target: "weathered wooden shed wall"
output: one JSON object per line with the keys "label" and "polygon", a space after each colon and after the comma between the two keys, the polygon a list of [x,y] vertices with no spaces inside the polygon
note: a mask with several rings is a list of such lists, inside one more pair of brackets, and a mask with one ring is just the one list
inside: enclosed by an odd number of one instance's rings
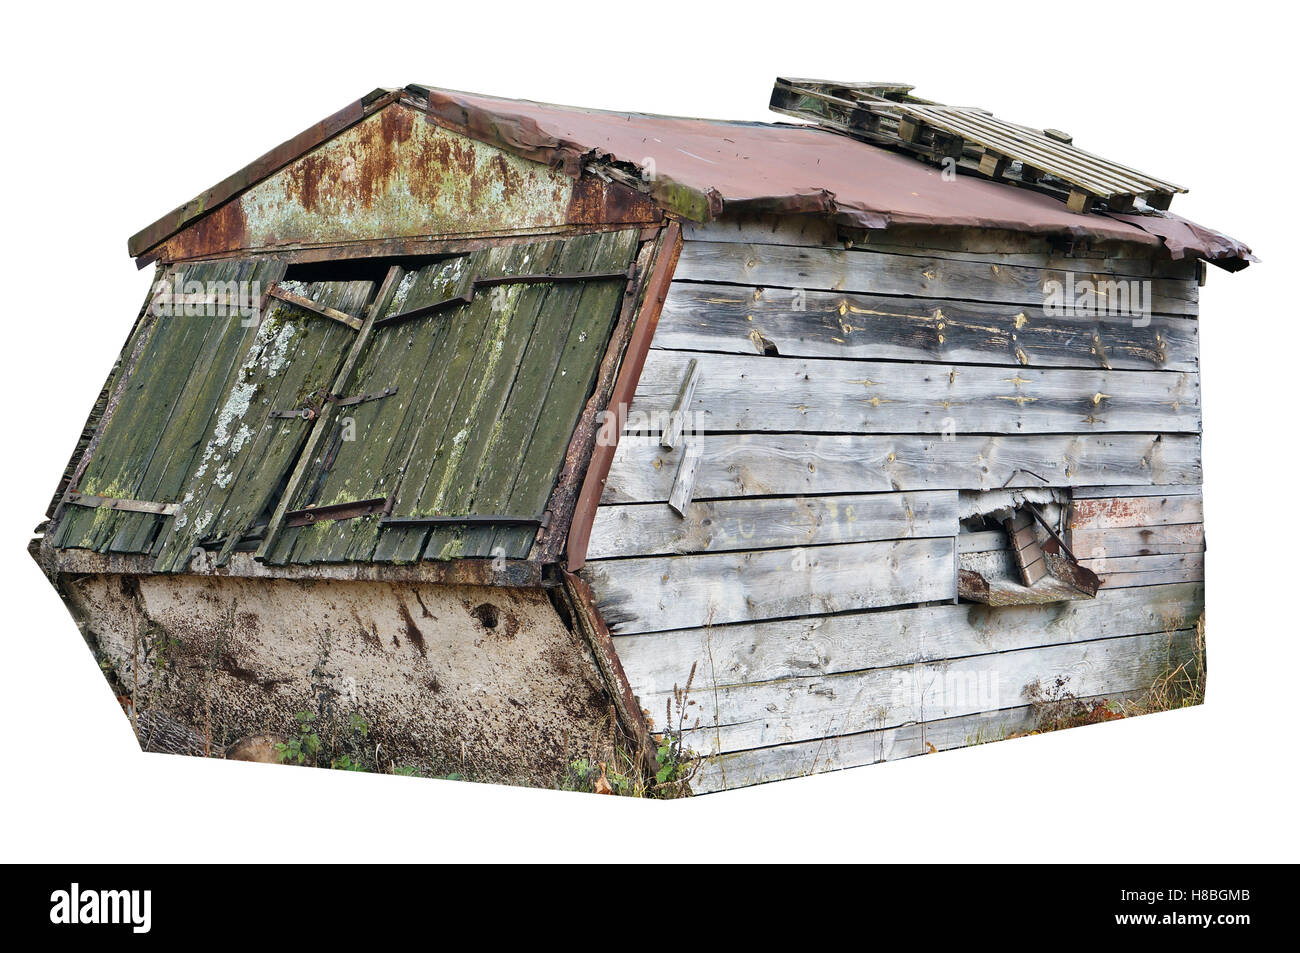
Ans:
{"label": "weathered wooden shed wall", "polygon": [[[623,436],[596,518],[584,575],[597,595],[633,690],[659,723],[671,695],[695,667],[690,742],[708,760],[695,784],[698,791],[731,787],[966,744],[1033,727],[1032,686],[1066,678],[1064,690],[1080,698],[1133,696],[1189,651],[1203,600],[1196,274],[1194,262],[1162,262],[1146,251],[1122,249],[1066,256],[1038,238],[956,232],[893,231],[861,247],[844,248],[833,231],[811,220],[788,218],[691,227],[628,420],[631,431],[672,408],[694,360],[693,432],[667,452],[657,436]],[[1001,608],[956,603],[960,492],[1047,485],[1073,492],[1070,525],[1079,557],[1104,579],[1096,600]],[[1046,314],[1047,282],[1068,280],[1134,278],[1152,283],[1151,321]],[[681,517],[667,505],[683,453],[694,442],[700,455],[691,503]]]}

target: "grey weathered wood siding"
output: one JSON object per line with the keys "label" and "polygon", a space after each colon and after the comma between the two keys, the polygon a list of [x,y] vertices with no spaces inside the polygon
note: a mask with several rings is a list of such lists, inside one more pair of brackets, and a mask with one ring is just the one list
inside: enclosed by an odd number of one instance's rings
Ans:
{"label": "grey weathered wood siding", "polygon": [[[689,743],[705,760],[694,787],[715,790],[974,743],[1034,726],[1026,688],[1058,678],[1079,698],[1139,696],[1169,664],[1189,654],[1204,592],[1195,269],[1142,255],[1067,257],[1030,238],[990,247],[976,237],[936,232],[932,247],[893,234],[865,249],[844,247],[819,225],[788,221],[691,226],[594,524],[585,569],[635,693],[657,722],[694,667]],[[1081,560],[1103,578],[1096,600],[1002,609],[955,603],[960,491],[1044,485],[1070,490],[1069,539]],[[1150,281],[1150,320],[1047,312],[1049,282]],[[681,514],[667,504],[683,492],[680,462],[688,451],[699,457]],[[670,413],[686,391],[686,435],[662,441]]]}

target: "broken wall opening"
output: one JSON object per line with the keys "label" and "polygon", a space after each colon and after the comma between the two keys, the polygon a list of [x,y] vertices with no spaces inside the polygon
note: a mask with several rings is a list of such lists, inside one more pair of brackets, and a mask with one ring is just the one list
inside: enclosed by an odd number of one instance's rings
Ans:
{"label": "broken wall opening", "polygon": [[990,491],[962,491],[959,498],[961,511],[960,532],[958,539],[958,600],[989,605],[1027,605],[1095,598],[1100,583],[1094,573],[1080,564],[1063,540],[1070,497],[1069,489],[1043,488]]}

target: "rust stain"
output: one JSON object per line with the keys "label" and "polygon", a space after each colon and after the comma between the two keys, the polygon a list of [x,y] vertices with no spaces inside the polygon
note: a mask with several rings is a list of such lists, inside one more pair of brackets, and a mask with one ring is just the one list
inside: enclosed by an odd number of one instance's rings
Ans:
{"label": "rust stain", "polygon": [[241,202],[237,199],[227,203],[209,214],[165,243],[163,252],[159,257],[164,260],[176,260],[240,248],[245,244],[247,221]]}
{"label": "rust stain", "polygon": [[574,185],[566,219],[569,224],[634,223],[652,223],[662,220],[662,213],[658,205],[647,196],[628,187],[615,182],[606,183],[594,175],[584,175]]}

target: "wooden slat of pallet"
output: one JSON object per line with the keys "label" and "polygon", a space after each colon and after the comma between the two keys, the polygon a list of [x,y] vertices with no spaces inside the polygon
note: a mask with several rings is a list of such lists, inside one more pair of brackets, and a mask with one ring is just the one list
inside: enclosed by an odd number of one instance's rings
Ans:
{"label": "wooden slat of pallet", "polygon": [[1184,317],[1153,316],[1146,327],[1134,327],[1132,321],[1048,315],[1039,307],[930,298],[898,297],[807,291],[797,298],[787,289],[757,288],[745,285],[674,282],[667,297],[654,342],[656,348],[754,354],[774,349],[780,356],[939,361],[1027,366],[1197,371],[1198,365],[1198,322]]}
{"label": "wooden slat of pallet", "polygon": [[825,613],[955,598],[952,537],[830,545],[804,548],[666,557],[642,557],[594,562],[581,572],[597,596],[598,604],[612,631],[622,634],[681,628],[707,620],[711,624]]}
{"label": "wooden slat of pallet", "polygon": [[1126,527],[1197,523],[1203,520],[1202,498],[1198,495],[1123,497],[1072,501],[1066,525],[1073,530],[1102,529]]}
{"label": "wooden slat of pallet", "polygon": [[[1017,302],[1038,307],[1047,301],[1047,282],[1067,282],[1068,273],[1059,270],[968,262],[921,256],[913,258],[855,249],[814,249],[789,246],[699,242],[686,242],[674,276],[675,280],[831,291],[950,298],[963,300]],[[1199,290],[1193,280],[1151,279],[1153,313],[1195,316]],[[1096,282],[1114,281],[1114,276],[1095,275]],[[1076,283],[1085,277],[1092,281],[1094,276],[1075,276]]]}
{"label": "wooden slat of pallet", "polygon": [[690,411],[699,416],[700,426],[711,432],[750,431],[845,433],[1077,433],[1154,431],[1168,433],[1197,433],[1201,425],[1199,385],[1196,374],[1160,372],[1021,368],[806,359],[655,350],[649,353],[632,408],[632,424],[638,413],[648,420],[667,421],[690,362],[698,362],[698,381]]}
{"label": "wooden slat of pallet", "polygon": [[596,514],[588,550],[588,560],[620,556],[729,551],[937,536],[955,536],[958,532],[956,491],[862,494],[838,496],[716,500],[692,502],[682,518],[660,503],[600,506]]}
{"label": "wooden slat of pallet", "polygon": [[615,637],[615,645],[634,692],[645,699],[672,691],[673,685],[684,685],[692,665],[696,666],[698,684],[738,685],[940,661],[1036,647],[1192,628],[1204,605],[1204,586],[1191,583],[1099,592],[1095,599],[1056,604],[994,608],[961,604],[814,616],[793,620],[723,625]]}
{"label": "wooden slat of pallet", "polygon": [[[685,733],[687,745],[701,756],[895,727],[906,723],[964,716],[1014,706],[1026,701],[1026,690],[1036,682],[1048,687],[1063,679],[1061,690],[1082,697],[1146,688],[1171,667],[1191,657],[1194,630],[1181,630],[1018,650],[937,663],[715,688],[697,674],[693,713],[700,718],[700,728]],[[651,712],[664,710],[667,694],[639,698]]]}
{"label": "wooden slat of pallet", "polygon": [[1155,555],[1199,552],[1205,550],[1205,537],[1203,523],[1181,524],[1073,531],[1068,541],[1071,549],[1079,560],[1146,555]]}
{"label": "wooden slat of pallet", "polygon": [[[813,436],[778,434],[699,435],[703,455],[694,498],[713,499],[735,496],[788,495],[933,489],[996,489],[1006,486],[1081,486],[1139,482],[1186,484],[1200,481],[1200,438],[1189,435],[1116,434],[1069,436],[936,437],[914,436]],[[679,451],[664,452],[655,438],[624,436],[612,465],[603,503],[667,501]]]}

